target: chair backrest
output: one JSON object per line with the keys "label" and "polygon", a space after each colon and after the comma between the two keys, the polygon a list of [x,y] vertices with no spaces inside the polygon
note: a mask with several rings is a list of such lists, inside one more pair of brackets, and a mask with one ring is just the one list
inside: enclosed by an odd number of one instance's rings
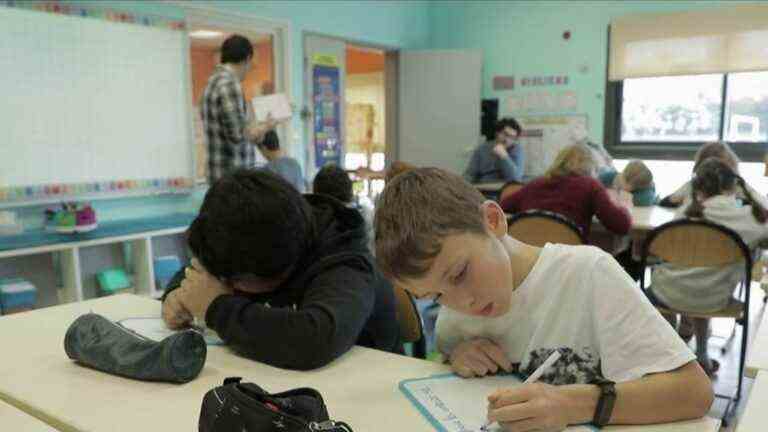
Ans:
{"label": "chair backrest", "polygon": [[521,189],[524,185],[520,183],[512,181],[505,184],[502,188],[499,197],[499,202],[503,202],[506,198]]}
{"label": "chair backrest", "polygon": [[401,339],[405,342],[412,343],[419,341],[423,336],[423,330],[421,318],[414,302],[409,293],[399,286],[393,284],[397,309],[397,318],[400,330]]}
{"label": "chair backrest", "polygon": [[747,275],[751,275],[752,260],[751,253],[739,234],[724,226],[709,221],[698,219],[682,219],[666,223],[656,228],[649,233],[643,245],[641,253],[641,260],[644,264],[650,256],[657,257],[663,261],[679,267],[701,267],[722,266],[744,262]]}
{"label": "chair backrest", "polygon": [[529,245],[541,247],[548,243],[556,243],[570,245],[581,245],[587,243],[580,229],[574,222],[559,214],[543,210],[530,210],[508,216],[508,232],[510,236]]}

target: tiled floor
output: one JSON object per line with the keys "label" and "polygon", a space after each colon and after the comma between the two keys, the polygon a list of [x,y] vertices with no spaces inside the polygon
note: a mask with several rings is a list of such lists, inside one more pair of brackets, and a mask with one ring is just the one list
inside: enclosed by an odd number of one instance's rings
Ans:
{"label": "tiled floor", "polygon": [[[740,351],[741,331],[739,327],[728,351],[723,355],[720,349],[726,340],[717,336],[727,337],[731,332],[733,325],[733,320],[718,319],[713,321],[712,330],[714,335],[710,339],[710,356],[721,363],[720,371],[713,380],[716,394],[734,394],[738,381],[738,371]],[[765,309],[763,301],[764,293],[757,282],[752,284],[752,296],[750,304],[750,333],[748,337],[751,343],[758,325],[761,321]],[[733,432],[749,397],[753,380],[748,378],[744,378],[742,396],[736,408],[727,425],[722,428],[721,432]],[[718,418],[722,417],[727,405],[727,400],[718,397],[709,413],[711,417]],[[691,348],[695,347],[695,339],[690,344]]]}

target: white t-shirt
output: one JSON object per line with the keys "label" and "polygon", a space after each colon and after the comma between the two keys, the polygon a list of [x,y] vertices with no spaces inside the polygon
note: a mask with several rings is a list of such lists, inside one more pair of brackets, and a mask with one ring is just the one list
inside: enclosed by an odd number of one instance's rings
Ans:
{"label": "white t-shirt", "polygon": [[502,317],[489,318],[464,315],[444,307],[437,320],[437,336],[439,349],[448,355],[461,341],[487,337],[501,346],[512,363],[519,363],[520,374],[529,375],[556,349],[563,355],[541,379],[550,384],[590,383],[598,376],[617,382],[632,380],[648,374],[674,370],[696,358],[672,328],[654,308],[633,281],[610,255],[595,247],[546,244],[528,276],[512,294],[510,311]]}
{"label": "white t-shirt", "polygon": [[[655,267],[653,272],[651,289],[654,295],[667,306],[684,311],[707,313],[718,311],[727,307],[732,298],[732,294],[738,283],[744,279],[745,269],[743,263],[720,267],[677,268],[669,264],[662,264]],[[705,200],[702,204],[705,219],[725,226],[738,233],[750,249],[754,249],[760,240],[768,238],[768,225],[758,222],[752,214],[752,206],[742,205],[734,195],[719,195]],[[683,218],[688,206],[680,206],[677,211],[677,218]]]}

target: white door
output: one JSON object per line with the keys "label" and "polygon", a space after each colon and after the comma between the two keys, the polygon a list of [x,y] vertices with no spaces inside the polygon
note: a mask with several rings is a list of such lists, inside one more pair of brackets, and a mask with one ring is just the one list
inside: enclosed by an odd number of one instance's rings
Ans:
{"label": "white door", "polygon": [[311,181],[318,169],[325,163],[335,162],[344,167],[345,108],[346,46],[345,41],[313,35],[304,35],[304,46],[305,99],[309,114],[306,122],[305,141],[308,145],[305,159],[307,179]]}
{"label": "white door", "polygon": [[439,167],[457,173],[463,173],[472,150],[478,144],[480,135],[481,75],[482,57],[480,51],[460,50],[442,50],[438,51],[402,51],[399,58],[398,131],[398,159],[421,166]]}

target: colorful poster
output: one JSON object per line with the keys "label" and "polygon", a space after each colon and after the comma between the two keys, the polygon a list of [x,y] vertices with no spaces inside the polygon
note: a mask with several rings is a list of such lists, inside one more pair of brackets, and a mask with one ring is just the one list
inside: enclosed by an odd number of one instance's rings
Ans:
{"label": "colorful poster", "polygon": [[313,70],[314,131],[315,165],[318,169],[328,163],[335,163],[341,167],[342,138],[341,133],[340,90],[339,67],[315,64]]}

